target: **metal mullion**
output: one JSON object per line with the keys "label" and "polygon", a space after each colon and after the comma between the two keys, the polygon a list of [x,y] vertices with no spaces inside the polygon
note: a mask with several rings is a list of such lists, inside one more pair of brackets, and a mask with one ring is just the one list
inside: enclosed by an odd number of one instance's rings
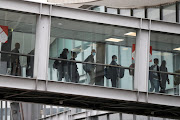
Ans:
{"label": "metal mullion", "polygon": [[[106,63],[107,65],[109,61],[108,60],[108,50],[109,48],[107,43],[106,46],[106,50],[105,48],[106,52],[105,50],[106,54]],[[109,87],[109,80],[106,78],[105,77],[106,81],[106,87]]]}
{"label": "metal mullion", "polygon": [[148,8],[143,9],[145,10],[145,18],[148,18],[148,11],[147,13],[148,9]]}
{"label": "metal mullion", "polygon": [[117,8],[117,14],[120,14],[120,10],[121,9]]}
{"label": "metal mullion", "polygon": [[7,101],[5,101],[5,120],[7,120]]}
{"label": "metal mullion", "polygon": [[105,5],[104,9],[104,12],[107,12],[107,7]]}
{"label": "metal mullion", "polygon": [[130,9],[130,16],[134,16],[134,9]]}
{"label": "metal mullion", "polygon": [[[118,61],[120,66],[121,64],[121,58],[120,60],[121,56],[121,50],[119,45],[118,48]],[[118,83],[120,89],[121,87],[121,78],[118,78]]]}
{"label": "metal mullion", "polygon": [[1,120],[3,120],[3,101],[1,101]]}
{"label": "metal mullion", "polygon": [[176,22],[179,23],[179,5],[180,3],[178,2],[176,2]]}
{"label": "metal mullion", "polygon": [[160,6],[160,20],[163,20],[163,6]]}

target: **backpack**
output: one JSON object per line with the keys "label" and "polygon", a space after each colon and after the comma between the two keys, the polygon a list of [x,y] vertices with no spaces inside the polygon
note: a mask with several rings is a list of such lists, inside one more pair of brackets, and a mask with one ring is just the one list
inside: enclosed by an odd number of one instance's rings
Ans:
{"label": "backpack", "polygon": [[111,79],[111,76],[109,67],[106,67],[104,70],[104,75],[107,79]]}
{"label": "backpack", "polygon": [[83,64],[83,70],[88,73],[89,71],[90,73],[93,69],[92,65],[90,64]]}
{"label": "backpack", "polygon": [[124,70],[125,72],[124,68],[119,68],[119,77],[122,78],[124,77]]}
{"label": "backpack", "polygon": [[58,69],[58,67],[60,64],[58,60],[55,60],[53,64],[53,68],[56,69]]}

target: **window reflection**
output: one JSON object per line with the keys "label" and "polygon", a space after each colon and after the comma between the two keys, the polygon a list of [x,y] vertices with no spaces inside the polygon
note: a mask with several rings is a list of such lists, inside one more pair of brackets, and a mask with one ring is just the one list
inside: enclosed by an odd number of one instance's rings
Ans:
{"label": "window reflection", "polygon": [[[163,33],[153,32],[151,34],[151,45],[153,50],[152,53],[152,62],[150,62],[149,84],[149,88],[150,92],[154,92],[154,88],[152,91],[153,84],[154,85],[157,87],[155,92],[162,93],[177,95],[179,94],[179,75],[180,66],[179,62],[180,58],[180,54],[178,49],[180,46],[180,37],[179,35]],[[155,80],[156,78],[156,82]]]}
{"label": "window reflection", "polygon": [[0,40],[1,41],[1,45],[0,49],[1,53],[1,67],[4,68],[0,70],[0,74],[7,74],[16,76],[29,77],[33,77],[34,56],[35,44],[35,38],[36,20],[36,16],[34,15],[22,13],[8,11],[4,10],[0,10],[0,32],[4,32],[7,37],[5,41]]}
{"label": "window reflection", "polygon": [[173,5],[165,6],[163,6],[163,20],[165,21],[172,22],[176,22],[176,6],[174,3]]}
{"label": "window reflection", "polygon": [[134,9],[133,12],[133,16],[136,17],[145,18],[145,9]]}
{"label": "window reflection", "polygon": [[[52,18],[51,37],[50,51],[49,74],[49,79],[57,81],[79,83],[92,85],[96,85],[129,89],[133,89],[133,76],[129,74],[129,70],[128,67],[133,63],[132,56],[132,45],[135,44],[136,30],[132,29],[114,26],[99,24],[80,21],[65,19]],[[115,73],[106,72],[105,69],[113,69],[111,68],[118,70],[117,79],[108,78],[105,74],[110,74],[110,76]],[[66,48],[68,51],[65,58],[61,57],[61,55]],[[116,64],[110,64],[114,61],[113,56],[117,56]],[[59,66],[55,68],[55,61],[58,61]],[[64,62],[67,62],[67,67],[65,68]],[[78,80],[73,78],[78,75]],[[127,69],[122,68],[127,66]]]}
{"label": "window reflection", "polygon": [[147,11],[147,15],[149,19],[158,20],[160,20],[160,8],[158,7],[154,8],[148,8]]}

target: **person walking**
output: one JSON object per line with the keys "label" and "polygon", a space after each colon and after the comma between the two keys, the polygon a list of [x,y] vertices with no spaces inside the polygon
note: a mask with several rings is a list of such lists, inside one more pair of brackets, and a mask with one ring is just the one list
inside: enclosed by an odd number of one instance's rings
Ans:
{"label": "person walking", "polygon": [[[160,88],[161,86],[161,91],[159,92],[164,93],[165,93],[166,87],[166,82],[167,80],[168,84],[170,84],[169,77],[168,79],[168,74],[164,73],[161,73],[161,83]],[[160,71],[164,72],[168,72],[168,70],[166,66],[166,62],[167,61],[163,60],[161,66],[160,67]]]}
{"label": "person walking", "polygon": [[[95,68],[95,65],[89,64],[84,64],[83,67],[84,71],[88,74],[88,79],[90,80],[88,80],[90,85],[93,85],[95,82],[95,70],[94,72]],[[84,62],[89,62],[94,63],[94,57],[96,53],[95,49],[92,49],[91,54],[92,55],[90,55],[86,58]]]}
{"label": "person walking", "polygon": [[152,70],[150,73],[150,81],[151,85],[150,92],[153,92],[155,88],[155,92],[159,93],[157,92],[159,92],[160,82],[160,73],[154,71],[159,71],[160,69],[158,65],[159,63],[159,61],[156,57],[154,60],[154,66],[153,64],[150,68],[150,70]]}
{"label": "person walking", "polygon": [[[20,62],[19,55],[13,54],[11,54],[11,75],[17,76],[21,76],[21,67]],[[15,43],[15,48],[10,52],[15,53],[19,53],[20,45],[19,43]]]}
{"label": "person walking", "polygon": [[[69,62],[69,77],[71,82],[78,83],[79,81],[79,77],[78,68],[76,62]],[[72,57],[70,60],[74,60],[75,61],[76,56],[77,58],[77,53],[75,52],[73,52],[71,53]]]}
{"label": "person walking", "polygon": [[[117,67],[110,67],[110,71],[109,69],[111,75],[109,76],[111,76],[110,79],[111,77],[112,87],[117,87],[118,80],[119,68]],[[110,64],[110,65],[114,65],[119,66],[117,63],[117,56],[115,55],[112,56],[112,60]]]}

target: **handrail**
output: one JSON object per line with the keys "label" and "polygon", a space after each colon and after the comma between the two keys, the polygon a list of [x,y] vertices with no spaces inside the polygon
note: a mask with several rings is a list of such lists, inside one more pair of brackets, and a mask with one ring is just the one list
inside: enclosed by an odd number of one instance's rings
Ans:
{"label": "handrail", "polygon": [[180,73],[176,73],[166,72],[160,71],[148,70],[151,72],[161,73],[171,75],[175,75],[180,76]]}
{"label": "handrail", "polygon": [[[97,65],[111,67],[123,68],[124,69],[134,70],[134,68],[127,67],[114,65],[105,64],[99,63],[86,62],[73,60],[69,60],[60,58],[53,58],[51,57],[48,59],[53,60],[64,61],[77,63],[88,64]],[[5,54],[9,54],[23,56],[29,57],[27,56],[34,57],[34,55],[27,54],[17,53],[4,51],[0,51],[0,53]],[[180,76],[180,73],[176,73],[168,72],[159,71],[149,70],[151,72],[161,73],[165,74],[174,75]]]}
{"label": "handrail", "polygon": [[[48,59],[53,60],[64,61],[78,63],[87,64],[98,65],[112,67],[122,68],[132,70],[134,70],[134,68],[127,67],[121,66],[111,65],[99,63],[86,62],[73,60],[69,60],[60,58],[53,58],[51,57]],[[180,76],[180,73],[176,73],[166,72],[160,71],[148,70],[151,72],[162,73],[172,75],[176,75]]]}
{"label": "handrail", "polygon": [[135,68],[126,67],[114,65],[111,65],[99,63],[85,62],[82,61],[70,60],[59,58],[53,58],[51,57],[48,59],[53,60],[64,61],[78,63],[87,64],[98,65],[103,66],[114,67],[128,69],[133,69]]}
{"label": "handrail", "polygon": [[17,55],[22,56],[27,56],[34,57],[34,55],[27,54],[17,53],[4,51],[0,51],[0,53],[7,54]]}

